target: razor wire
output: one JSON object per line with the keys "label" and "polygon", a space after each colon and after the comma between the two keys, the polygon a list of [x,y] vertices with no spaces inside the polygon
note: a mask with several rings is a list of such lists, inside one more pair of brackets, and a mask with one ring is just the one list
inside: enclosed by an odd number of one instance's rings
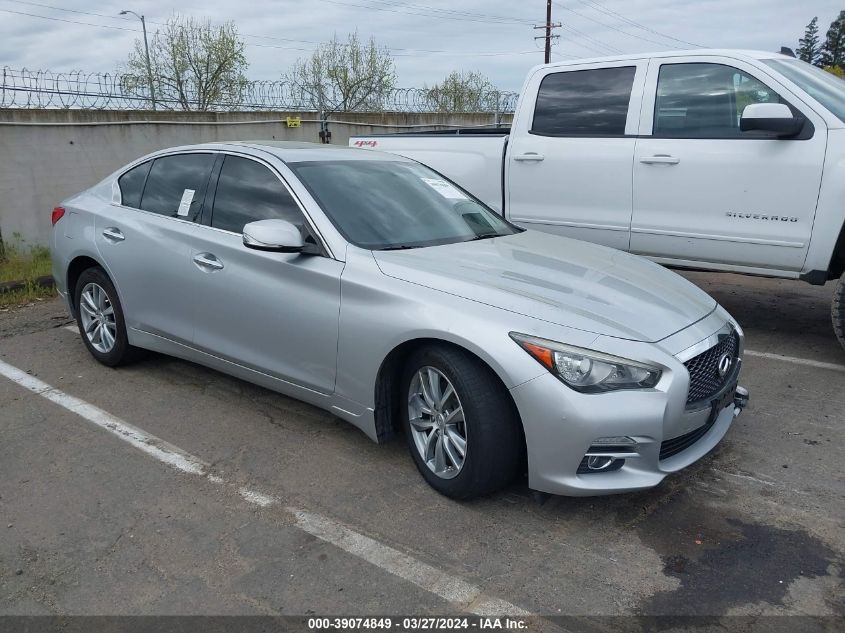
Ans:
{"label": "razor wire", "polygon": [[[0,108],[33,109],[127,110],[153,110],[153,103],[145,79],[117,73],[55,72],[48,70],[32,70],[3,67],[0,77]],[[247,81],[224,97],[212,100],[190,93],[180,95],[156,94],[155,109],[163,111],[313,111],[321,109],[307,93],[285,81]],[[379,95],[370,96],[364,103],[353,108],[323,108],[333,112],[465,113],[470,112],[509,113],[514,111],[519,93],[490,90],[455,99],[435,89],[421,88],[396,88]]]}

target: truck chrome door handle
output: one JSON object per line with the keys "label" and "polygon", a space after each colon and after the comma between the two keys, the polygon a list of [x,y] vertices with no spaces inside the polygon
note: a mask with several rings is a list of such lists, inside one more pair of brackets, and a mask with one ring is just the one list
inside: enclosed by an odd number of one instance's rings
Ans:
{"label": "truck chrome door handle", "polygon": [[665,164],[672,165],[680,163],[680,158],[674,157],[670,155],[663,154],[659,154],[649,157],[644,157],[640,158],[640,162],[646,164]]}
{"label": "truck chrome door handle", "polygon": [[121,242],[125,240],[125,236],[118,228],[114,227],[109,227],[102,230],[102,235],[109,241],[113,243]]}
{"label": "truck chrome door handle", "polygon": [[514,161],[530,161],[539,162],[544,160],[544,155],[538,153],[532,152],[527,153],[514,156]]}
{"label": "truck chrome door handle", "polygon": [[193,257],[194,263],[202,270],[210,272],[224,268],[224,264],[211,253],[199,253]]}

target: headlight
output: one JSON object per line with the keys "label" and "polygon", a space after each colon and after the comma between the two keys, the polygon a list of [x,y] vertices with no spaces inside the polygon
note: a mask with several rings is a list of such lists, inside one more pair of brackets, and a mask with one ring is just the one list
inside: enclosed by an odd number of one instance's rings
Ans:
{"label": "headlight", "polygon": [[577,391],[585,393],[597,393],[618,390],[651,388],[657,384],[661,375],[661,369],[634,361],[527,335],[511,332],[510,337],[540,363],[567,385]]}

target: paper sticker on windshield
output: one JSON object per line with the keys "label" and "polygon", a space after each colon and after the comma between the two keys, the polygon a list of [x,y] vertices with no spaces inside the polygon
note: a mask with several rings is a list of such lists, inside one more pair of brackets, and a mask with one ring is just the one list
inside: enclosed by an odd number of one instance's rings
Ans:
{"label": "paper sticker on windshield", "polygon": [[179,216],[187,216],[189,212],[193,199],[196,190],[189,189],[185,189],[182,196],[178,209],[177,214]]}
{"label": "paper sticker on windshield", "polygon": [[466,200],[467,198],[464,194],[450,183],[442,179],[428,178],[423,178],[422,180],[445,198],[456,200]]}

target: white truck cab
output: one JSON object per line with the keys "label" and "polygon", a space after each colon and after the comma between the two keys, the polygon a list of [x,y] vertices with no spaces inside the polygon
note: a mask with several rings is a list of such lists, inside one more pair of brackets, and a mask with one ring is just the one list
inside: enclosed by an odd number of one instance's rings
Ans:
{"label": "white truck cab", "polygon": [[[403,154],[438,170],[522,226],[599,243],[646,256],[666,265],[800,279],[819,285],[843,275],[845,263],[845,81],[799,60],[775,53],[728,50],[699,50],[588,59],[537,66],[528,73],[510,128],[351,138],[350,145]],[[845,346],[845,282],[839,282],[832,312],[837,334]]]}

